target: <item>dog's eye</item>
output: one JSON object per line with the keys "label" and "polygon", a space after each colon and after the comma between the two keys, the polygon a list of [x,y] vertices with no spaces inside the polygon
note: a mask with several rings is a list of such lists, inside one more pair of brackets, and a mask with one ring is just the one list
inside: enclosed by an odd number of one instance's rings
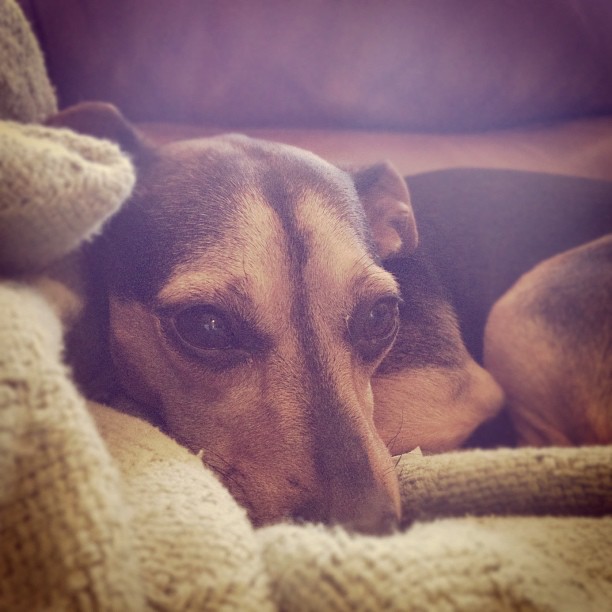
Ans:
{"label": "dog's eye", "polygon": [[174,316],[173,323],[177,334],[182,342],[196,349],[211,350],[229,349],[235,347],[235,339],[227,318],[215,309],[207,306],[195,306],[186,309]]}
{"label": "dog's eye", "polygon": [[397,301],[384,300],[377,303],[371,308],[367,314],[364,323],[364,335],[369,339],[386,338],[395,331],[398,314],[398,306]]}
{"label": "dog's eye", "polygon": [[362,305],[356,309],[349,322],[349,332],[352,342],[366,360],[372,360],[378,357],[383,350],[390,344],[395,337],[399,326],[399,300],[394,297],[386,297],[372,304]]}

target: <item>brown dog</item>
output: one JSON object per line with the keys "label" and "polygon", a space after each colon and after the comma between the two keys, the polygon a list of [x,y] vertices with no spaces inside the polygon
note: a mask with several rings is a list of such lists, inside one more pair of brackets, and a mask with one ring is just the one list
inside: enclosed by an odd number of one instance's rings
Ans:
{"label": "brown dog", "polygon": [[509,412],[514,423],[519,444],[538,445],[612,444],[612,234],[548,259],[523,276],[495,305],[490,315],[485,332],[485,363],[506,391]]}
{"label": "brown dog", "polygon": [[[400,513],[398,487],[388,446],[399,453],[421,444],[433,450],[454,447],[501,404],[501,392],[488,374],[473,362],[462,343],[455,315],[441,293],[428,288],[428,266],[415,255],[410,272],[389,273],[381,264],[416,252],[417,231],[404,180],[387,164],[349,173],[297,148],[232,136],[182,142],[156,147],[146,144],[112,107],[92,103],[64,112],[49,123],[116,140],[132,155],[139,174],[136,191],[87,252],[87,275],[91,282],[87,319],[103,322],[96,337],[86,323],[74,329],[71,340],[77,378],[91,396],[105,359],[110,377],[103,385],[106,400],[111,390],[145,408],[141,411],[214,468],[257,525],[287,517],[341,524],[365,532],[382,533],[392,529]],[[83,354],[93,357],[89,372]]]}

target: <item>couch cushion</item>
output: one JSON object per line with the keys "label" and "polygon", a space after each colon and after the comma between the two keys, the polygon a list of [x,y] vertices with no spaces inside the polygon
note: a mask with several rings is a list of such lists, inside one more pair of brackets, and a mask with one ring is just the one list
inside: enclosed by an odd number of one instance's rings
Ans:
{"label": "couch cushion", "polygon": [[556,2],[469,0],[450,2],[443,0],[384,0],[287,2],[283,0],[160,0],[154,4],[142,0],[72,1],[21,0],[36,28],[63,105],[89,98],[113,101],[135,120],[180,121],[237,126],[351,127],[402,130],[478,130],[511,126],[535,121],[612,112],[612,5],[606,0],[560,0]]}

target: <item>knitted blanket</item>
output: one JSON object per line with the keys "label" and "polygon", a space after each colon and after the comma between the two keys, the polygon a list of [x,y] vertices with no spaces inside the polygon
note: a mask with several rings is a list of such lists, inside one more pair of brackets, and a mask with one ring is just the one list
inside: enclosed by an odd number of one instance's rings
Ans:
{"label": "knitted blanket", "polygon": [[242,509],[200,460],[149,424],[108,407],[87,403],[77,390],[62,359],[63,331],[57,307],[32,276],[91,236],[128,196],[134,180],[131,164],[113,144],[33,124],[55,111],[55,102],[38,49],[15,3],[0,0],[0,149],[0,415],[0,610],[9,610],[473,610],[605,610],[612,605],[612,449],[603,446],[571,449],[468,451],[425,457],[413,453],[400,458],[397,466],[405,519],[401,531],[385,538],[352,535],[339,528],[284,524],[254,530]]}

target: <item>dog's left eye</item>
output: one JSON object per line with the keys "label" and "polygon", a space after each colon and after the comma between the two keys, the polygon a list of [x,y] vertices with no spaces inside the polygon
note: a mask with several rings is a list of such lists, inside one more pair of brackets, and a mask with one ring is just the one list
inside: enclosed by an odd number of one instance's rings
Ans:
{"label": "dog's left eye", "polygon": [[225,316],[215,309],[207,306],[194,306],[181,311],[173,317],[173,322],[176,333],[182,342],[193,348],[207,350],[219,350],[233,348],[235,344],[235,338],[228,320]]}
{"label": "dog's left eye", "polygon": [[377,303],[367,312],[364,328],[364,332],[368,339],[386,338],[395,330],[398,313],[398,306],[397,301],[391,300],[385,300]]}
{"label": "dog's left eye", "polygon": [[349,333],[352,342],[366,360],[375,360],[385,348],[389,346],[394,339],[399,326],[399,300],[394,297],[388,297],[379,300],[373,304],[363,304],[356,309],[349,322]]}

